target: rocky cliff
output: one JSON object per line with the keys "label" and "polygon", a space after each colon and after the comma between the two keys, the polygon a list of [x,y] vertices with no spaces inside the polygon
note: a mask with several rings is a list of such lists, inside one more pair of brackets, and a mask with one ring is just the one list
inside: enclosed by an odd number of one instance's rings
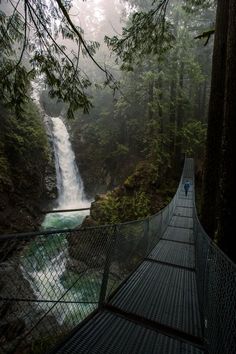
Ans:
{"label": "rocky cliff", "polygon": [[1,195],[0,202],[0,234],[24,231],[31,231],[37,229],[43,216],[40,211],[43,205],[56,196],[56,192],[54,165],[52,158],[52,154],[42,120],[38,111],[33,103],[29,102],[25,107],[21,119],[17,119],[13,112],[1,107],[0,128],[0,191]]}

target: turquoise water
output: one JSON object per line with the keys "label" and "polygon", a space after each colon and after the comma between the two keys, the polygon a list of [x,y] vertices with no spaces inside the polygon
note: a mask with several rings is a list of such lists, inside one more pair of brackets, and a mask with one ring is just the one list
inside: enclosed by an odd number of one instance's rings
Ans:
{"label": "turquoise water", "polygon": [[[68,242],[66,233],[59,233],[45,236],[40,236],[35,239],[28,245],[22,258],[22,268],[25,278],[29,281],[37,299],[44,301],[36,304],[37,310],[45,312],[50,311],[50,315],[54,316],[60,325],[74,325],[80,321],[96,308],[101,284],[101,272],[92,269],[79,273],[79,269],[73,270],[66,266],[69,258],[68,249]],[[73,228],[80,225],[86,214],[86,212],[80,212],[53,214],[48,214],[43,222],[42,227],[44,230],[53,229],[62,229]]]}
{"label": "turquoise water", "polygon": [[[87,315],[95,308],[98,297],[101,281],[101,275],[99,270],[80,268],[77,266],[71,269],[70,264],[68,237],[67,231],[35,237],[25,248],[21,258],[21,265],[22,273],[29,283],[38,302],[32,302],[35,306],[36,312],[41,315],[47,313],[55,318],[59,324],[76,324]],[[58,197],[57,199],[58,209],[71,209],[87,207],[91,202],[87,199],[84,192],[83,183],[75,160],[75,156],[71,145],[69,133],[62,117],[51,117],[47,116],[48,121],[52,121],[50,127],[52,136],[57,184]],[[41,226],[41,230],[56,230],[73,229],[79,226],[89,211],[79,211],[77,212],[53,213],[47,214]],[[34,97],[40,108],[39,97],[41,88],[40,85],[34,85]]]}
{"label": "turquoise water", "polygon": [[88,211],[82,211],[78,212],[73,212],[59,213],[55,213],[47,214],[42,224],[42,228],[43,230],[54,229],[63,229],[70,228],[72,229],[80,225],[85,217],[88,213]]}

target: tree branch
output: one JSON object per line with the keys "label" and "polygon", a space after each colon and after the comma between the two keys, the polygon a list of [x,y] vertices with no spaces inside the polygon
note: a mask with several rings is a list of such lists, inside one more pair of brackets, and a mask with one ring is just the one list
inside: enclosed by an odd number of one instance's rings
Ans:
{"label": "tree branch", "polygon": [[[59,50],[67,59],[70,63],[74,70],[75,71],[73,62],[72,61],[68,56],[61,48],[54,39],[50,33],[45,25],[35,11],[31,4],[26,0],[28,8],[29,8],[31,15],[32,18],[32,12],[38,20],[49,37],[52,41],[53,43]],[[34,24],[37,31],[37,25],[34,21]]]}
{"label": "tree branch", "polygon": [[23,45],[20,56],[17,62],[12,69],[8,71],[5,75],[6,76],[10,75],[20,64],[22,60],[24,52],[26,47],[27,41],[27,13],[26,0],[24,2],[24,3],[25,22],[24,23],[24,38]]}
{"label": "tree branch", "polygon": [[90,58],[99,69],[105,73],[108,77],[112,78],[112,76],[111,74],[107,72],[107,70],[102,67],[94,58],[90,52],[85,41],[82,36],[77,29],[71,20],[69,15],[61,0],[55,0],[57,3],[59,7],[70,26],[78,37],[84,48],[86,52]]}
{"label": "tree branch", "polygon": [[204,45],[205,46],[207,45],[211,36],[215,33],[215,29],[207,31],[206,31],[202,33],[202,34],[195,37],[194,38],[194,39],[198,39],[207,38],[207,39]]}

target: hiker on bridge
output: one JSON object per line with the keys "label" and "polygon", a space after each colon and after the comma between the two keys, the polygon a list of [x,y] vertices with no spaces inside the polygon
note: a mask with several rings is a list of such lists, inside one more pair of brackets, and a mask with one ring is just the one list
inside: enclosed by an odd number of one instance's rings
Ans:
{"label": "hiker on bridge", "polygon": [[187,179],[187,182],[186,180],[184,184],[185,196],[187,196],[190,186],[190,183]]}

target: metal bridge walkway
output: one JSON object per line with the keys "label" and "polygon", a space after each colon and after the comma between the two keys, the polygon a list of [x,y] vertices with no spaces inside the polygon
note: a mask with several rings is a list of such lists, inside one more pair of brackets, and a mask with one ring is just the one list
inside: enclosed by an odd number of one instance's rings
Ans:
{"label": "metal bridge walkway", "polygon": [[173,215],[162,237],[158,243],[141,264],[107,301],[104,305],[78,326],[69,339],[54,352],[64,354],[70,353],[105,354],[146,354],[159,353],[180,354],[187,353],[197,354],[204,353],[203,339],[200,317],[195,268],[195,246],[193,232],[193,186],[193,165],[190,160],[185,166],[182,182],[187,179],[192,183],[186,198],[183,187],[179,191]]}
{"label": "metal bridge walkway", "polygon": [[[179,186],[174,197],[167,206],[157,213],[146,218],[125,223],[74,229],[52,230],[43,230],[36,232],[0,236],[0,353],[9,354],[17,353],[92,354],[197,354],[236,354],[236,266],[217,246],[208,236],[199,221],[195,205],[193,159],[186,159]],[[187,196],[185,196],[183,185],[187,179],[192,183]]]}

